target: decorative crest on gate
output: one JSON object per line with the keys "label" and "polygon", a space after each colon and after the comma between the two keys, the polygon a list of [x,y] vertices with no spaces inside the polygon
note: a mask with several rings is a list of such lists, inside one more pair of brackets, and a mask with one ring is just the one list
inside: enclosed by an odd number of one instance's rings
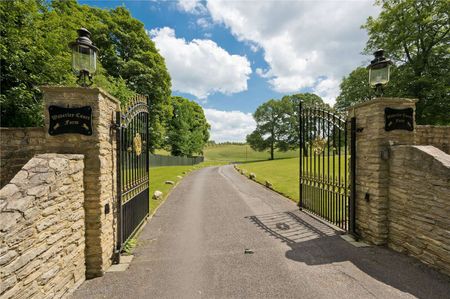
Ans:
{"label": "decorative crest on gate", "polygon": [[137,156],[141,155],[142,151],[142,142],[141,135],[138,133],[137,132],[134,138],[133,137],[133,142],[135,150],[135,152]]}

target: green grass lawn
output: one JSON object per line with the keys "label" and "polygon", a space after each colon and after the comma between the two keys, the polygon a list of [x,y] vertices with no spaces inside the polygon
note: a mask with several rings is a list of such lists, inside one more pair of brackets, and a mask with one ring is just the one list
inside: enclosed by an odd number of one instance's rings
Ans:
{"label": "green grass lawn", "polygon": [[162,149],[155,149],[155,153],[154,154],[166,156],[170,156],[171,155],[169,151]]}
{"label": "green grass lawn", "polygon": [[[261,183],[264,184],[266,180],[272,183],[273,189],[298,202],[299,198],[299,158],[291,158],[289,159],[281,159],[257,162],[243,163],[238,165],[238,168],[245,170],[248,175],[251,171],[256,174],[256,180]],[[341,173],[341,180],[344,181],[345,160],[341,158],[339,170],[339,161],[337,157],[330,157],[329,162],[326,156],[325,159],[316,159],[304,158],[303,161],[306,173],[313,173],[320,174],[325,173],[325,181],[327,178],[328,168],[330,168],[329,176],[332,181],[332,174],[335,173],[336,182],[337,180],[338,173]]]}
{"label": "green grass lawn", "polygon": [[[241,162],[262,161],[270,159],[270,154],[268,151],[258,152],[253,150],[249,145],[245,144],[219,144],[212,146],[208,146],[204,148],[204,152],[205,160],[210,161],[237,162]],[[291,158],[298,157],[300,151],[296,150],[297,151],[291,151],[283,152],[275,151],[275,159],[287,158]],[[155,154],[161,155],[170,156],[170,152],[163,149],[156,149]]]}
{"label": "green grass lawn", "polygon": [[[220,145],[209,146],[204,148],[204,155],[206,160],[217,161],[236,162],[259,161],[269,160],[271,154],[267,151],[259,152],[252,150],[249,145],[245,144],[240,145],[232,144],[218,144]],[[298,157],[298,150],[296,151],[292,151],[282,152],[276,151],[274,155],[275,159],[284,158],[289,158]]]}
{"label": "green grass lawn", "polygon": [[[221,162],[211,161],[206,161],[196,165],[180,166],[171,166],[155,167],[150,169],[150,213],[153,214],[158,207],[167,197],[174,185],[166,184],[165,185],[165,181],[173,181],[176,183],[183,179],[176,176],[181,176],[183,177],[192,171],[205,167],[225,164]],[[156,190],[163,192],[163,199],[157,200],[151,198]],[[184,171],[187,174],[183,174]]]}
{"label": "green grass lawn", "polygon": [[[281,159],[269,161],[246,163],[238,164],[237,168],[245,171],[247,176],[251,173],[256,174],[256,181],[264,185],[267,179],[272,185],[272,189],[296,202],[299,202],[299,158],[293,158],[289,159]],[[321,187],[313,187],[309,186],[305,187],[303,199],[305,205],[309,205],[309,210],[328,218],[334,222],[338,222],[342,219],[347,218],[344,214],[345,210],[344,196],[339,198],[334,192],[324,192]],[[334,158],[334,169],[333,166],[333,159],[331,156],[328,163],[327,157],[322,163],[318,158],[314,161],[304,157],[304,165],[309,169],[311,165],[314,173],[314,163],[316,166],[316,173],[319,173],[319,169],[327,174],[329,164],[330,168],[329,180],[332,181],[334,172],[335,183],[338,182],[339,167],[337,157]],[[344,169],[345,160],[341,159],[340,171],[341,175],[341,183],[344,183]],[[324,176],[325,182],[328,178],[327,175]]]}
{"label": "green grass lawn", "polygon": [[298,179],[299,177],[299,158],[292,158],[290,159],[282,159],[257,162],[240,164],[236,166],[239,169],[245,170],[247,174],[252,173],[256,174],[256,180],[263,185],[267,179],[273,186],[273,189],[291,199],[298,202],[299,196],[298,197],[299,183]]}

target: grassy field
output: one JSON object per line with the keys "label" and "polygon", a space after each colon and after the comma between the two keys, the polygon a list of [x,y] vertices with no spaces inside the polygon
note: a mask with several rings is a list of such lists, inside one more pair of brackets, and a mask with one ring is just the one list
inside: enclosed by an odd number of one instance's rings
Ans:
{"label": "grassy field", "polygon": [[170,152],[167,151],[163,149],[155,149],[155,154],[158,155],[169,156],[171,155]]}
{"label": "grassy field", "polygon": [[298,179],[299,177],[299,158],[293,158],[289,159],[282,159],[240,164],[236,167],[239,169],[245,170],[247,174],[252,173],[256,174],[256,180],[262,184],[267,180],[273,185],[273,189],[293,200],[298,202],[299,196],[298,197],[299,183]]}
{"label": "grassy field", "polygon": [[183,177],[192,171],[205,167],[224,164],[224,163],[213,161],[208,161],[192,166],[173,166],[155,167],[150,169],[150,196],[151,198],[156,190],[163,192],[163,199],[157,200],[150,198],[150,211],[152,215],[158,206],[166,199],[169,193],[174,186],[175,185],[165,184],[165,181],[171,181],[175,182],[175,184],[181,180],[178,176]]}
{"label": "grassy field", "polygon": [[[247,177],[251,173],[256,174],[256,181],[264,185],[267,180],[272,184],[272,189],[297,202],[299,201],[299,158],[292,158],[290,159],[281,159],[269,161],[246,163],[238,164],[237,168],[246,172]],[[324,214],[328,214],[331,218],[339,211],[339,216],[334,217],[333,221],[338,221],[345,218],[344,211],[344,197],[338,197],[334,192],[325,192],[318,188],[313,192],[307,192],[314,189],[314,187],[305,187],[305,190],[303,199],[305,204],[309,204],[311,209],[316,211],[321,210]],[[332,173],[335,173],[336,183],[338,174],[341,173],[341,182],[344,182],[344,165],[346,161],[341,158],[340,172],[337,157],[334,158],[334,169],[333,166],[333,158],[330,157],[329,161],[330,169],[330,181],[332,178]],[[319,164],[320,159],[315,161],[305,158],[304,163],[308,169],[312,168],[312,172],[314,172],[314,163],[316,166],[316,174],[319,168],[327,174],[328,169],[328,161],[326,157],[323,163]],[[327,175],[323,178],[327,180]]]}
{"label": "grassy field", "polygon": [[[209,146],[204,149],[204,155],[206,160],[216,161],[235,162],[239,162],[262,161],[270,159],[270,154],[268,151],[258,152],[251,149],[249,145],[244,144],[240,145],[230,144],[218,144],[220,145]],[[286,158],[291,158],[298,157],[298,150],[294,151],[282,152],[276,151],[274,155],[275,159]]]}
{"label": "grassy field", "polygon": [[[237,162],[264,161],[270,159],[270,154],[268,151],[258,152],[253,150],[249,145],[245,144],[217,144],[219,145],[209,146],[205,147],[204,152],[205,160],[210,161]],[[275,151],[275,159],[279,159],[290,158],[298,157],[300,151],[296,150],[297,151],[291,151],[283,152]],[[163,149],[157,149],[154,154],[170,156],[170,152]]]}

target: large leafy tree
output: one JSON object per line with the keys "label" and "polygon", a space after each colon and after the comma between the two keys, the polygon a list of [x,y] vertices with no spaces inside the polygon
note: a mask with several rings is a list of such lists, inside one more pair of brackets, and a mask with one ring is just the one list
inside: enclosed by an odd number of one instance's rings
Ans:
{"label": "large leafy tree", "polygon": [[[284,96],[281,100],[282,103],[286,103],[282,106],[286,108],[286,112],[289,116],[288,117],[288,130],[287,141],[291,149],[299,148],[300,142],[300,122],[299,107],[301,102],[303,108],[314,107],[318,107],[329,110],[330,106],[323,101],[321,97],[315,94],[311,93],[300,93],[295,95]],[[303,146],[303,152],[306,156],[308,153],[306,142],[309,142],[306,135],[304,139],[305,143],[301,145]]]}
{"label": "large leafy tree", "polygon": [[171,118],[168,123],[168,133],[167,144],[170,149],[172,155],[179,156],[191,156],[194,154],[201,154],[205,145],[209,139],[209,125],[204,114],[202,107],[196,103],[182,97],[174,96],[172,100],[173,113]]}
{"label": "large leafy tree", "polygon": [[43,118],[41,103],[37,86],[51,82],[70,83],[74,79],[71,73],[69,56],[59,55],[60,51],[59,39],[47,31],[39,32],[45,21],[44,12],[47,12],[47,7],[43,2],[33,1],[0,1],[0,27],[1,41],[0,45],[1,89],[0,97],[1,111],[1,126],[33,126],[42,124]]}
{"label": "large leafy tree", "polygon": [[19,0],[15,1],[0,1],[0,30],[2,42],[0,46],[1,64],[1,90],[0,97],[2,126],[37,126],[42,124],[42,101],[38,86],[43,85],[75,85],[76,78],[71,71],[70,54],[67,44],[76,38],[76,30],[83,26],[91,31],[93,41],[99,48],[98,72],[95,77],[95,85],[103,88],[124,102],[135,92],[148,96],[151,113],[150,123],[152,133],[150,146],[152,150],[161,146],[165,133],[166,121],[170,116],[171,111],[170,100],[170,78],[163,59],[156,49],[154,44],[146,34],[142,23],[131,17],[130,13],[123,7],[107,10],[80,5],[74,0],[54,0],[50,2],[42,0]]}
{"label": "large leafy tree", "polygon": [[[375,2],[383,9],[377,18],[369,17],[364,27],[370,36],[365,51],[369,54],[378,48],[384,48],[387,54],[396,64],[389,85],[386,89],[386,95],[391,96],[419,98],[416,114],[418,123],[429,124],[450,124],[450,102],[449,98],[450,92],[450,24],[449,20],[450,2],[446,0],[424,0],[420,1],[412,0],[379,0]],[[337,107],[342,109],[351,104],[372,97],[371,92],[364,86],[360,85],[364,70],[358,69],[345,78],[341,86],[341,95],[337,100]],[[359,92],[352,92],[359,88]]]}
{"label": "large leafy tree", "polygon": [[368,77],[368,72],[367,68],[363,67],[359,67],[354,70],[347,76],[342,79],[340,86],[340,93],[336,100],[335,109],[339,111],[345,111],[345,107],[346,108],[354,104],[370,100],[372,98],[375,96],[375,91],[369,86]]}
{"label": "large leafy tree", "polygon": [[382,10],[380,14],[377,18],[369,17],[366,23],[363,27],[368,31],[369,37],[365,51],[371,52],[381,47],[387,51],[392,59],[398,62],[408,63],[415,75],[418,76],[429,72],[430,67],[433,67],[435,63],[439,61],[442,55],[448,56],[448,47],[450,27],[449,17],[450,3],[448,0],[377,0],[376,4],[381,6]]}
{"label": "large leafy tree", "polygon": [[290,135],[289,136],[290,128],[290,111],[291,107],[289,101],[279,101],[272,99],[259,106],[253,115],[257,125],[256,129],[252,133],[247,136],[246,140],[253,150],[260,151],[269,150],[270,154],[270,159],[274,160],[274,153],[275,149],[282,151],[287,151],[290,147],[289,141]]}
{"label": "large leafy tree", "polygon": [[103,66],[110,75],[122,78],[127,82],[127,86],[136,92],[147,96],[149,100],[150,113],[151,139],[150,147],[152,151],[156,148],[160,148],[163,144],[165,134],[166,122],[171,116],[170,96],[171,92],[171,80],[165,64],[164,58],[159,54],[154,44],[145,32],[144,25],[139,21],[131,17],[130,12],[123,7],[117,7],[116,9],[108,11],[98,9],[94,9],[101,18],[104,25],[95,27],[93,31],[94,42],[102,51],[99,58]]}

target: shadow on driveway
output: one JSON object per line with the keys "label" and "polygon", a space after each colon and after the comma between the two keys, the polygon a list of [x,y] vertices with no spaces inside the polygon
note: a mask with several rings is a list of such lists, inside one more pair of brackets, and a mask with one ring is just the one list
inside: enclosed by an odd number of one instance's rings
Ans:
{"label": "shadow on driveway", "polygon": [[270,214],[246,217],[266,233],[291,247],[285,254],[285,258],[310,265],[320,265],[344,262],[350,262],[366,274],[383,283],[419,298],[450,298],[450,278],[428,267],[415,259],[380,246],[356,247],[347,242],[340,237],[341,233],[305,213],[296,210]]}

